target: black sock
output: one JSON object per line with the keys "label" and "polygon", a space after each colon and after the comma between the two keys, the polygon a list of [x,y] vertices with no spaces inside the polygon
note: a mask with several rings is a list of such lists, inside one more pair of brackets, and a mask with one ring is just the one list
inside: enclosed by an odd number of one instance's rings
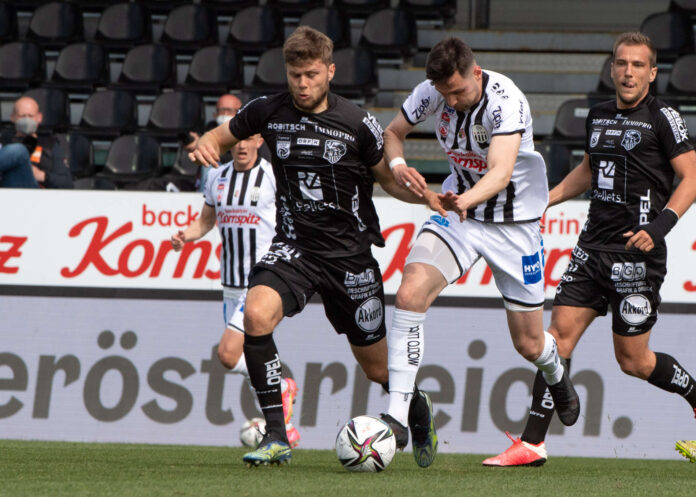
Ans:
{"label": "black sock", "polygon": [[[520,440],[533,444],[538,444],[544,440],[549,428],[554,412],[554,404],[546,383],[542,373],[539,369],[536,374],[533,386],[532,398],[532,402],[526,425]],[[561,361],[569,373],[571,360],[561,358]]]}
{"label": "black sock", "polygon": [[693,378],[672,356],[664,353],[656,352],[656,364],[655,368],[647,380],[651,384],[668,392],[677,393],[686,399],[692,408],[696,408],[696,390]]}
{"label": "black sock", "polygon": [[255,391],[262,411],[266,421],[266,430],[274,439],[283,441],[287,443],[287,437],[285,428],[281,389],[281,365],[272,334],[262,336],[255,336],[245,335],[244,350],[250,381]]}

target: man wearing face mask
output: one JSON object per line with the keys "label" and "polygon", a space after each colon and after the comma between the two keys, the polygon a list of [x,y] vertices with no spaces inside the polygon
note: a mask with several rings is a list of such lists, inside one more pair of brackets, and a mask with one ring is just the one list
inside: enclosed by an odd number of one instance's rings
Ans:
{"label": "man wearing face mask", "polygon": [[32,97],[21,97],[15,102],[11,118],[15,126],[15,133],[8,133],[0,137],[0,187],[31,188],[73,188],[72,177],[66,161],[65,155],[56,138],[49,134],[37,134],[37,129],[43,118],[37,102]]}

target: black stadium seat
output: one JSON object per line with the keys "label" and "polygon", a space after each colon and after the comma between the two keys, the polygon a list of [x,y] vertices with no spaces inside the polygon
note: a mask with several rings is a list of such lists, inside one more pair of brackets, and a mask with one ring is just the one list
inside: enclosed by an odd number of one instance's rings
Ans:
{"label": "black stadium seat", "polygon": [[668,81],[667,92],[673,95],[696,96],[696,54],[689,54],[681,57],[675,61]]}
{"label": "black stadium seat", "polygon": [[669,11],[649,15],[641,24],[640,31],[651,38],[657,51],[657,57],[658,63],[672,62],[682,55],[694,52],[694,32],[691,21],[687,15],[679,11]]}
{"label": "black stadium seat", "polygon": [[390,0],[334,0],[333,7],[347,13],[351,18],[356,17],[366,17],[379,10],[389,8],[391,3]]}
{"label": "black stadium seat", "polygon": [[282,45],[284,40],[284,27],[282,15],[277,9],[265,5],[245,8],[237,13],[231,22],[227,43],[231,46],[239,50],[245,55],[258,55],[270,48]]}
{"label": "black stadium seat", "polygon": [[123,133],[128,133],[135,130],[137,123],[135,98],[127,91],[110,89],[95,92],[86,100],[79,126],[80,132],[94,137],[113,138]]}
{"label": "black stadium seat", "polygon": [[81,42],[68,45],[61,50],[56,61],[55,68],[49,84],[53,87],[57,87],[73,92],[85,91],[90,92],[97,87],[107,85],[109,80],[108,63],[108,55],[102,45],[86,42]]}
{"label": "black stadium seat", "polygon": [[245,8],[253,6],[258,6],[261,2],[258,0],[202,0],[202,4],[212,7],[219,15],[233,15]]}
{"label": "black stadium seat", "polygon": [[168,138],[176,139],[178,135],[185,133],[192,129],[201,129],[203,125],[203,103],[201,97],[196,93],[184,91],[177,91],[160,94],[153,103],[147,125],[147,133]]}
{"label": "black stadium seat", "polygon": [[219,95],[227,92],[231,89],[241,89],[243,85],[243,61],[240,53],[232,47],[224,45],[214,45],[201,48],[193,54],[183,88],[209,95]]}
{"label": "black stadium seat", "polygon": [[7,2],[0,2],[0,42],[13,41],[17,39],[18,28],[17,13],[14,4]]}
{"label": "black stadium seat", "polygon": [[275,47],[264,52],[259,58],[251,85],[245,88],[245,93],[252,97],[280,92],[287,89],[287,79],[282,50],[282,47]]}
{"label": "black stadium seat", "polygon": [[267,4],[280,10],[285,17],[298,17],[310,10],[324,5],[324,0],[267,0]]}
{"label": "black stadium seat", "polygon": [[390,8],[378,11],[370,15],[365,22],[359,44],[369,49],[380,59],[408,58],[414,54],[418,47],[417,38],[417,29],[415,18],[409,13],[403,10]]}
{"label": "black stadium seat", "polygon": [[109,149],[103,170],[98,176],[114,182],[120,187],[140,181],[153,175],[159,171],[161,164],[160,146],[158,141],[148,135],[124,135],[115,139]]}
{"label": "black stadium seat", "polygon": [[93,175],[96,169],[93,160],[93,148],[91,142],[86,136],[76,133],[56,134],[57,139],[58,139],[74,179],[87,177]]}
{"label": "black stadium seat", "polygon": [[11,42],[0,46],[0,86],[5,90],[14,90],[25,91],[28,87],[39,85],[45,78],[45,64],[44,53],[40,46],[33,42]]}
{"label": "black stadium seat", "polygon": [[182,5],[170,11],[166,19],[160,41],[177,48],[195,50],[201,46],[216,43],[218,38],[217,19],[213,9],[204,5],[196,4]]}
{"label": "black stadium seat", "polygon": [[453,22],[456,13],[457,5],[457,0],[399,0],[398,7],[409,12],[419,20],[428,19],[434,19],[441,20],[445,22]]}
{"label": "black stadium seat", "polygon": [[349,47],[341,49],[335,51],[333,57],[336,67],[336,71],[334,77],[331,82],[331,87],[333,91],[347,98],[356,99],[372,97],[378,88],[377,69],[376,62],[371,52],[363,47]]}
{"label": "black stadium seat", "polygon": [[172,87],[176,81],[176,71],[173,51],[167,46],[159,44],[144,44],[131,49],[126,53],[117,82],[113,87],[126,89],[138,93],[159,93],[163,87]]}
{"label": "black stadium seat", "polygon": [[39,132],[49,131],[56,132],[60,132],[66,130],[70,124],[69,113],[69,100],[67,95],[63,90],[54,88],[34,88],[24,92],[23,96],[27,96],[33,98],[38,104],[43,117],[42,121],[39,126]]}
{"label": "black stadium seat", "polygon": [[95,35],[95,40],[105,45],[111,49],[119,49],[124,50],[136,45],[148,43],[152,41],[152,26],[150,14],[145,4],[137,2],[125,2],[112,5],[105,9],[101,14]]}
{"label": "black stadium seat", "polygon": [[318,30],[325,34],[332,39],[335,49],[347,47],[351,44],[350,18],[344,13],[334,8],[324,7],[320,7],[311,10],[302,15],[299,21],[299,25],[306,25]]}
{"label": "black stadium seat", "polygon": [[61,49],[65,44],[83,41],[83,24],[82,15],[77,3],[55,1],[37,7],[33,13],[27,31],[26,38],[37,42],[48,48],[55,49]]}

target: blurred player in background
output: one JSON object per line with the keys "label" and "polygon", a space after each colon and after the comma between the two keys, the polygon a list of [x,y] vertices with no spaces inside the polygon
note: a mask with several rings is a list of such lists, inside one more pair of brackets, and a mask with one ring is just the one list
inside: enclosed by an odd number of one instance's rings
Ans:
{"label": "blurred player in background", "polygon": [[539,221],[547,205],[548,195],[546,168],[543,158],[534,148],[531,112],[525,96],[508,77],[479,67],[470,48],[464,41],[451,37],[438,42],[427,56],[426,79],[415,88],[385,131],[385,153],[398,183],[412,186],[418,192],[424,191],[426,184],[422,176],[403,159],[403,145],[407,134],[419,123],[433,115],[437,138],[448,157],[451,173],[443,184],[440,198],[446,208],[459,214],[445,219],[435,214],[423,226],[407,257],[402,281],[396,296],[394,316],[388,335],[390,396],[388,416],[401,425],[407,423],[410,395],[423,356],[425,312],[441,291],[464,275],[478,259],[483,258],[491,269],[504,302],[511,337],[517,352],[537,367],[541,379],[550,389],[563,423],[570,426],[577,421],[580,410],[579,399],[557,352],[555,338],[543,329],[544,280],[542,240]]}
{"label": "blurred player in background", "polygon": [[[573,198],[589,190],[591,199],[587,221],[581,233],[567,269],[556,291],[549,331],[557,338],[559,354],[569,363],[572,352],[583,334],[596,317],[606,315],[609,305],[612,310],[612,325],[615,356],[623,373],[645,380],[657,387],[683,396],[696,415],[696,390],[693,377],[669,354],[651,351],[649,341],[661,299],[659,292],[666,273],[666,235],[696,199],[696,154],[689,140],[685,124],[678,112],[650,94],[649,89],[657,74],[656,51],[650,39],[641,33],[624,33],[617,38],[614,46],[611,76],[616,88],[616,99],[593,106],[586,120],[586,139],[584,160],[550,193],[549,207]],[[483,462],[485,466],[538,466],[545,463],[547,456],[544,440],[553,414],[553,403],[548,398],[543,380],[537,375],[534,385],[532,406],[524,432],[506,451]],[[677,450],[696,463],[696,441],[677,441]],[[677,188],[673,188],[675,175],[682,180]]]}
{"label": "blurred player in background", "polygon": [[[200,216],[185,229],[174,234],[170,240],[175,251],[180,251],[185,243],[198,240],[207,234],[217,223],[222,242],[220,257],[221,282],[223,286],[223,313],[226,326],[218,347],[218,356],[222,364],[233,372],[249,377],[243,350],[244,338],[243,310],[247,291],[249,272],[259,258],[268,251],[275,229],[275,180],[271,164],[257,154],[264,140],[256,133],[237,143],[232,149],[232,161],[209,171],[204,190],[204,202]],[[300,435],[291,422],[293,403],[297,394],[297,386],[292,378],[282,378],[281,383],[283,414],[290,445],[294,447],[299,443]]]}
{"label": "blurred player in background", "polygon": [[[283,317],[300,313],[314,293],[321,295],[326,315],[337,333],[346,334],[353,354],[368,378],[384,386],[388,382],[386,331],[384,321],[384,293],[380,269],[371,252],[371,245],[384,246],[372,195],[375,178],[390,195],[405,201],[428,204],[445,215],[434,192],[426,190],[419,196],[397,185],[383,158],[382,128],[374,117],[346,99],[329,92],[329,83],[334,74],[333,43],[327,36],[312,28],[301,26],[286,40],[283,48],[289,91],[251,101],[232,120],[202,136],[190,158],[201,164],[215,166],[220,154],[242,139],[260,132],[269,145],[277,184],[277,215],[276,234],[270,249],[252,271],[244,315],[245,331],[244,350],[250,377],[266,420],[267,432],[257,450],[244,455],[243,460],[249,465],[284,463],[292,458],[282,418],[279,383],[280,359],[272,333]],[[424,397],[419,395],[417,401],[420,422],[427,430],[432,416]],[[408,431],[397,433],[397,446],[403,448],[408,440]]]}

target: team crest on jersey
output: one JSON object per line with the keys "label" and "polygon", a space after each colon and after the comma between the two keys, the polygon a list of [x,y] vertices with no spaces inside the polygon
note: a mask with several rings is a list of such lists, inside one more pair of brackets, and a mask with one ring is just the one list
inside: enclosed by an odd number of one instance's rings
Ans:
{"label": "team crest on jersey", "polygon": [[332,164],[336,163],[346,154],[347,148],[346,144],[343,142],[335,140],[326,140],[324,150],[323,158],[330,162]]}
{"label": "team crest on jersey", "polygon": [[593,148],[598,144],[601,133],[601,131],[593,131],[590,141],[590,147]]}
{"label": "team crest on jersey", "polygon": [[487,143],[489,139],[486,129],[480,124],[477,124],[472,127],[472,134],[476,142],[480,145]]}
{"label": "team crest on jersey", "polygon": [[621,145],[628,151],[632,150],[635,146],[639,144],[641,140],[641,134],[639,131],[630,129],[626,131],[622,140]]}
{"label": "team crest on jersey", "polygon": [[290,150],[291,142],[290,138],[283,138],[278,138],[276,145],[276,152],[277,156],[281,159],[287,159],[290,154]]}

